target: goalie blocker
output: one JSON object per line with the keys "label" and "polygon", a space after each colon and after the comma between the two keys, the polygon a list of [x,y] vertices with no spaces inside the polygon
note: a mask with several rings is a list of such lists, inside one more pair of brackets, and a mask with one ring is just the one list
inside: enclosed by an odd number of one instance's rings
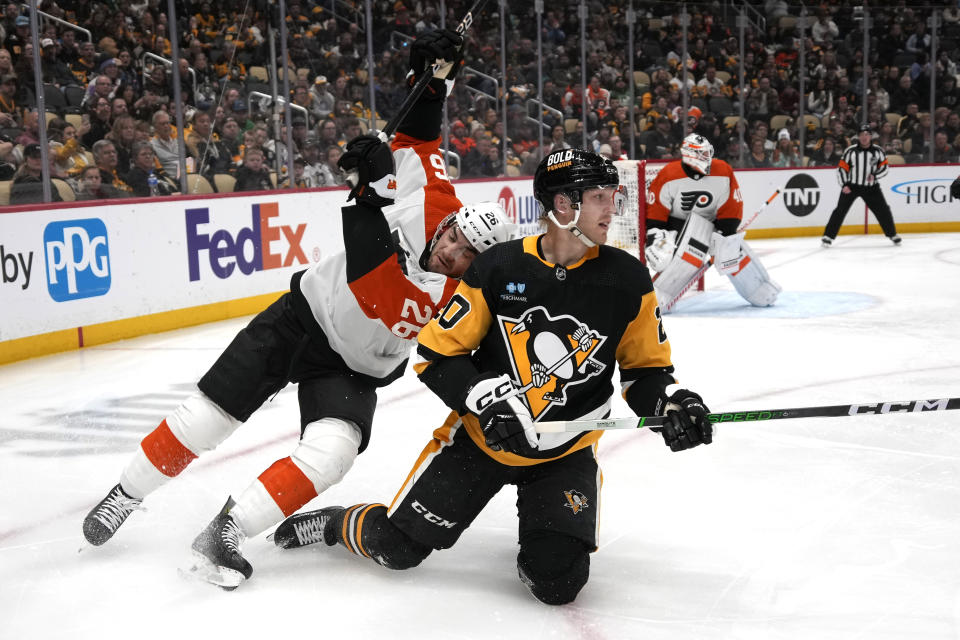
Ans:
{"label": "goalie blocker", "polygon": [[[727,163],[712,158],[713,148],[705,138],[693,133],[685,139],[681,151],[681,161],[672,162],[662,169],[649,188],[647,215],[648,230],[645,253],[649,267],[658,274],[653,280],[658,299],[666,311],[705,269],[711,259],[720,274],[729,277],[737,292],[754,306],[771,306],[782,289],[771,278],[736,228],[742,217],[742,201],[732,168]],[[678,228],[679,234],[674,247],[673,238]]]}

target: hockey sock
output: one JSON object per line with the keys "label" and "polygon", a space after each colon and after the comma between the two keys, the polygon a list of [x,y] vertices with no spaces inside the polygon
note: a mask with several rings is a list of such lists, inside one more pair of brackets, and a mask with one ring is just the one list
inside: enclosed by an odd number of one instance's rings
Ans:
{"label": "hockey sock", "polygon": [[414,540],[394,525],[387,516],[387,508],[381,504],[359,504],[348,508],[336,515],[328,525],[328,532],[335,534],[335,539],[352,553],[369,558],[389,569],[401,570],[415,567],[430,554],[432,548]]}
{"label": "hockey sock", "polygon": [[290,458],[290,456],[277,461],[261,474],[237,499],[236,505],[230,512],[250,537],[257,535],[268,528],[294,513],[318,495],[313,483]]}
{"label": "hockey sock", "polygon": [[143,439],[138,450],[122,473],[120,483],[123,490],[132,497],[143,498],[183,471],[197,456],[180,442],[171,431],[165,419],[161,424]]}

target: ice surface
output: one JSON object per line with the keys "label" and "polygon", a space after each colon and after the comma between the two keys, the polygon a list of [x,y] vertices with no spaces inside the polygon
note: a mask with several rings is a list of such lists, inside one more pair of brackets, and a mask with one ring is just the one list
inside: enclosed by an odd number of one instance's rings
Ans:
{"label": "ice surface", "polygon": [[[826,639],[957,639],[960,627],[960,412],[797,420],[725,426],[712,446],[672,455],[655,433],[611,431],[600,443],[604,478],[600,551],[592,556],[591,579],[574,605],[550,608],[535,601],[517,579],[515,493],[504,489],[452,550],[435,553],[414,571],[391,572],[334,548],[279,551],[261,535],[243,548],[256,573],[234,593],[182,579],[176,569],[189,564],[189,544],[231,494],[241,492],[262,469],[293,450],[298,432],[296,393],[289,387],[218,448],[148,499],[109,543],[99,549],[85,546],[81,518],[111,488],[138,441],[190,392],[194,383],[246,320],[238,319],[0,367],[0,638],[351,638]],[[881,236],[843,236],[827,251],[813,238],[754,241],[752,246],[784,290],[780,304],[770,309],[749,309],[712,270],[704,293],[685,299],[665,320],[679,378],[718,411],[960,396],[960,234],[909,234],[898,249]],[[389,500],[446,411],[411,375],[382,392],[371,446],[344,480],[310,506]]]}

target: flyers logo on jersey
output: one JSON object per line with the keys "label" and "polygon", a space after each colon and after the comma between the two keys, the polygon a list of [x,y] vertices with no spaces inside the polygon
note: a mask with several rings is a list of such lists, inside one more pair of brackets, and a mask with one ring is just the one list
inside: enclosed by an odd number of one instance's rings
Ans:
{"label": "flyers logo on jersey", "polygon": [[606,339],[570,315],[552,317],[543,306],[528,309],[520,318],[497,317],[513,370],[513,379],[521,382],[520,392],[536,421],[553,405],[564,406],[570,388],[582,383],[603,371],[607,367],[592,356]]}
{"label": "flyers logo on jersey", "polygon": [[686,212],[691,211],[694,207],[703,208],[710,206],[714,198],[712,193],[708,191],[694,191],[690,192],[681,192],[680,197],[681,209]]}

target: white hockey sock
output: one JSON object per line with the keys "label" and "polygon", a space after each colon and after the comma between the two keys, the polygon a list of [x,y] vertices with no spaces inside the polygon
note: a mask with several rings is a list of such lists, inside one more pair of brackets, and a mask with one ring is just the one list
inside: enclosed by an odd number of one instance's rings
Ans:
{"label": "white hockey sock", "polygon": [[237,497],[235,505],[231,508],[230,513],[248,537],[256,536],[270,527],[282,521],[285,516],[259,480],[255,480],[244,492]]}
{"label": "white hockey sock", "polygon": [[142,499],[171,479],[159,471],[147,457],[142,448],[138,447],[136,452],[121,474],[120,483],[122,490],[132,497]]}

